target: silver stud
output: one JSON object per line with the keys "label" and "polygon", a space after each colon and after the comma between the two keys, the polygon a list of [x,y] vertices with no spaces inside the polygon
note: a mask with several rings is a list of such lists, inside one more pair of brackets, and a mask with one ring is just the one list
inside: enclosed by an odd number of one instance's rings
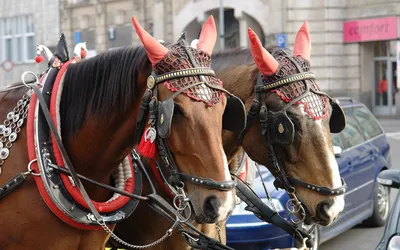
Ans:
{"label": "silver stud", "polygon": [[12,131],[11,128],[7,128],[9,127],[5,128],[4,132],[3,133],[4,136],[7,137],[11,134]]}
{"label": "silver stud", "polygon": [[332,194],[334,194],[334,191],[331,191]]}
{"label": "silver stud", "polygon": [[320,188],[317,188],[317,191],[320,191]]}
{"label": "silver stud", "polygon": [[7,148],[2,148],[0,151],[0,159],[5,160],[9,155],[9,149]]}
{"label": "silver stud", "polygon": [[16,132],[12,132],[9,136],[9,140],[10,142],[14,142],[17,138],[17,133]]}
{"label": "silver stud", "polygon": [[0,141],[0,149],[3,148],[4,144],[3,146],[3,142]]}
{"label": "silver stud", "polygon": [[20,117],[19,114],[15,114],[13,118],[12,117],[13,121],[13,122],[17,122],[18,121]]}
{"label": "silver stud", "polygon": [[13,113],[12,111],[7,114],[7,119],[9,120],[13,119],[14,115],[14,111]]}
{"label": "silver stud", "polygon": [[203,180],[201,180],[200,183],[203,183]]}
{"label": "silver stud", "polygon": [[4,125],[0,125],[0,135],[3,134],[4,131],[6,127]]}
{"label": "silver stud", "polygon": [[315,187],[312,187],[312,190],[315,190]]}
{"label": "silver stud", "polygon": [[192,181],[194,181],[194,178],[192,178]]}
{"label": "silver stud", "polygon": [[18,120],[17,125],[17,127],[21,127],[23,125],[24,121],[25,120],[22,119]]}
{"label": "silver stud", "polygon": [[310,188],[310,185],[308,185],[307,188]]}
{"label": "silver stud", "polygon": [[222,188],[225,186],[222,184],[219,186]]}

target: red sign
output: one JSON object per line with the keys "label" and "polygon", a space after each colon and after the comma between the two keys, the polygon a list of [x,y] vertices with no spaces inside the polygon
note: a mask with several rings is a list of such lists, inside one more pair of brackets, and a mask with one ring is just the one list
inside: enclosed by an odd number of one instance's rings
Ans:
{"label": "red sign", "polygon": [[369,41],[386,40],[395,39],[398,37],[397,30],[398,25],[397,17],[384,17],[386,18],[369,19],[350,21],[344,22],[344,42],[356,42]]}
{"label": "red sign", "polygon": [[7,59],[1,63],[0,66],[2,69],[3,67],[3,70],[7,72],[11,72],[12,71],[14,67],[14,63],[11,60]]}

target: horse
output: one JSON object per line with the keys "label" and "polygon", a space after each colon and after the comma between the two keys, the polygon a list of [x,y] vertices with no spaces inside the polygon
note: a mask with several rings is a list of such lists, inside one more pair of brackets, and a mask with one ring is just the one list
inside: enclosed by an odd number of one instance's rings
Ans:
{"label": "horse", "polygon": [[[293,223],[304,222],[308,224],[316,223],[325,226],[333,222],[344,208],[343,195],[346,187],[339,174],[339,170],[333,151],[330,132],[337,133],[345,127],[345,118],[340,106],[324,93],[320,91],[314,76],[310,71],[310,60],[311,42],[307,22],[305,22],[298,31],[295,41],[293,52],[285,48],[275,47],[265,50],[255,33],[249,28],[250,49],[229,49],[212,56],[212,66],[228,91],[241,99],[245,105],[248,114],[246,128],[243,132],[222,131],[224,149],[232,172],[236,172],[239,160],[243,149],[251,159],[267,167],[276,178],[275,186],[286,189],[292,199],[287,205],[293,215]],[[140,245],[152,241],[168,228],[170,222],[147,208],[144,203],[136,212],[140,214],[117,225],[115,232],[124,240]],[[226,238],[224,227],[226,222],[222,221],[218,224],[196,225],[201,231],[216,239],[225,242]],[[179,234],[175,234],[153,249],[186,249],[190,248]],[[157,218],[157,227],[149,222],[150,218]],[[161,190],[162,183],[158,185]],[[168,198],[164,192],[164,198]]]}
{"label": "horse", "polygon": [[[192,215],[198,223],[209,223],[225,219],[234,207],[234,191],[225,155],[223,151],[221,134],[224,113],[229,100],[222,85],[210,68],[210,55],[216,39],[215,29],[212,18],[204,26],[198,48],[188,48],[182,40],[167,48],[150,35],[132,18],[133,24],[143,46],[116,49],[79,62],[69,59],[65,38],[61,35],[51,66],[41,80],[40,89],[34,84],[15,85],[0,93],[0,117],[7,117],[0,129],[1,135],[0,154],[1,158],[0,193],[0,249],[103,249],[116,223],[130,216],[137,203],[93,184],[114,185],[116,190],[140,194],[139,168],[132,163],[131,151],[137,146],[144,153],[169,162],[179,187],[171,186],[184,191],[191,199]],[[198,176],[208,179],[208,183],[192,183],[181,178]],[[91,182],[80,183],[82,176]],[[151,111],[149,115],[143,110],[143,106]],[[161,145],[165,156],[160,152]],[[223,189],[218,187],[227,184]]]}

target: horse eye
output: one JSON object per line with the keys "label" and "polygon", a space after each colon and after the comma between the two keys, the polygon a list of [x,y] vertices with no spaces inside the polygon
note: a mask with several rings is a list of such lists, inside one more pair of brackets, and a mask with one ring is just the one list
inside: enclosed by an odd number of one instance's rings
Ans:
{"label": "horse eye", "polygon": [[183,109],[179,104],[175,103],[174,104],[174,116],[184,116]]}

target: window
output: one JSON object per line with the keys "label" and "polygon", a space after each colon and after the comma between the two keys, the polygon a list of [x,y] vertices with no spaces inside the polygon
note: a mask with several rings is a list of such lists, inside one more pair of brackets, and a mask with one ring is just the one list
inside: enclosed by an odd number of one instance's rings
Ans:
{"label": "window", "polygon": [[345,110],[346,120],[346,126],[344,130],[342,132],[344,140],[345,147],[348,148],[353,147],[362,143],[365,141],[363,134],[359,131],[361,131],[361,128],[359,126],[357,121],[353,115],[351,109],[347,109]]}
{"label": "window", "polygon": [[382,132],[382,131],[372,115],[366,107],[356,107],[354,110],[354,116],[359,123],[362,127],[362,130],[366,138],[369,139],[377,136],[383,133]]}
{"label": "window", "polygon": [[36,50],[35,47],[35,43],[34,24],[32,16],[21,16],[17,17],[3,19],[0,19],[0,61],[3,61],[7,59],[17,63],[20,62],[28,62],[34,59]]}
{"label": "window", "polygon": [[343,149],[344,148],[340,135],[335,133],[334,135],[333,133],[331,134],[332,140],[332,144],[333,146],[337,146]]}

